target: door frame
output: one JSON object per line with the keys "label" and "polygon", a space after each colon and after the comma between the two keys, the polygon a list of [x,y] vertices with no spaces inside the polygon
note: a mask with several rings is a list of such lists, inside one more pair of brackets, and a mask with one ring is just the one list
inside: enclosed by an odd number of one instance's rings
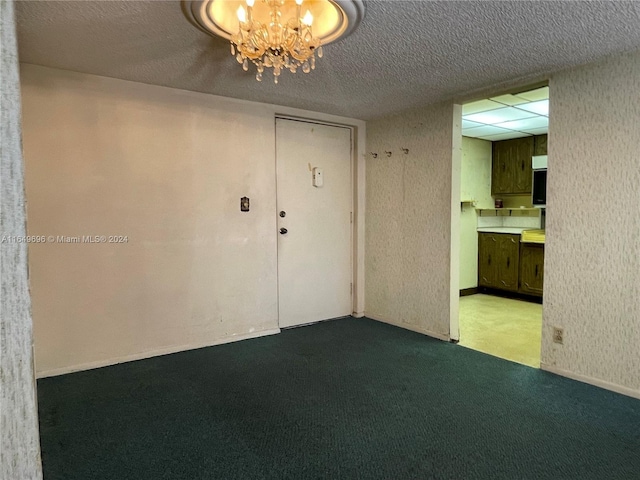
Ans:
{"label": "door frame", "polygon": [[[352,189],[351,209],[352,213],[351,235],[352,263],[352,316],[359,318],[364,316],[365,294],[364,276],[365,228],[365,160],[366,136],[366,125],[364,121],[355,120],[351,122],[345,123],[343,118],[330,115],[317,114],[312,117],[282,112],[275,114],[273,124],[275,140],[276,136],[276,123],[278,119],[297,121],[322,125],[347,128],[351,131],[351,167]],[[277,246],[277,204],[273,213],[274,223],[273,230]],[[277,160],[274,143],[274,175],[276,182],[276,193],[277,185],[276,164]]]}
{"label": "door frame", "polygon": [[460,248],[461,214],[460,207],[461,185],[462,143],[462,105],[454,102],[452,110],[452,126],[451,189],[450,254],[450,277],[449,340],[456,342],[460,340],[459,319],[460,263]]}

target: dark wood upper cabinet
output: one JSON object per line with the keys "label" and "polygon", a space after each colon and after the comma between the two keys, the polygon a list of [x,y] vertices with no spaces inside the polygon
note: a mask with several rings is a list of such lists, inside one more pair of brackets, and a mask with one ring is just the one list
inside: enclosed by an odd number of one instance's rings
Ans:
{"label": "dark wood upper cabinet", "polygon": [[515,194],[524,195],[531,193],[532,181],[532,171],[531,160],[534,150],[534,137],[529,137],[493,142],[492,149],[492,174],[491,195]]}
{"label": "dark wood upper cabinet", "polygon": [[548,134],[540,135],[534,137],[534,156],[543,155],[547,155],[547,146]]}
{"label": "dark wood upper cabinet", "polygon": [[511,143],[503,142],[493,142],[492,147],[492,168],[491,191],[491,195],[498,195],[512,191],[512,186],[514,182],[514,171],[511,160],[513,149]]}

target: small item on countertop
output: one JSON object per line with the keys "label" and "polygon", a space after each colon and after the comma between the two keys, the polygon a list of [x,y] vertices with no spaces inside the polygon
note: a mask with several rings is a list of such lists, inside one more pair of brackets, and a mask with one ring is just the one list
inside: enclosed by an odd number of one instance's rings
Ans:
{"label": "small item on countertop", "polygon": [[503,200],[501,199],[495,199],[495,208],[503,208]]}

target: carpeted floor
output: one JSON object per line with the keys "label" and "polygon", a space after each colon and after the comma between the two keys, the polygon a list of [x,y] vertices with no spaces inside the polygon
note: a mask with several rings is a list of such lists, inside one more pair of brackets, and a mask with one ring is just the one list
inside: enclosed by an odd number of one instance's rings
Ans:
{"label": "carpeted floor", "polygon": [[42,453],[45,480],[278,479],[638,479],[640,474],[640,401],[367,319],[343,319],[290,330],[276,335],[92,370],[38,381]]}

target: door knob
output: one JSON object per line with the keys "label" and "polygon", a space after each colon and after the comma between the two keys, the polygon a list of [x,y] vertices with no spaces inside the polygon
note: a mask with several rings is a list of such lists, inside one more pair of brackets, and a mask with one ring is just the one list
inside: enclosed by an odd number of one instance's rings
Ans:
{"label": "door knob", "polygon": [[288,230],[285,228],[280,228],[280,234],[284,235],[284,234],[288,233]]}
{"label": "door knob", "polygon": [[286,216],[286,212],[284,211],[280,211],[279,216],[283,218]]}

